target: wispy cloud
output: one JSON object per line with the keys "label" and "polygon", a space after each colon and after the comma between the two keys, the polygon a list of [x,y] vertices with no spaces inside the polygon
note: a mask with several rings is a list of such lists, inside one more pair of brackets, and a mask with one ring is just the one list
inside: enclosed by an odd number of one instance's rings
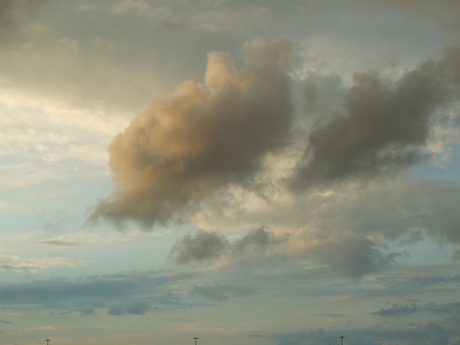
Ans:
{"label": "wispy cloud", "polygon": [[35,259],[23,258],[16,256],[2,256],[0,259],[0,270],[7,271],[19,272],[23,271],[33,273],[43,270],[58,267],[74,267],[81,262],[77,259],[67,258],[37,258]]}

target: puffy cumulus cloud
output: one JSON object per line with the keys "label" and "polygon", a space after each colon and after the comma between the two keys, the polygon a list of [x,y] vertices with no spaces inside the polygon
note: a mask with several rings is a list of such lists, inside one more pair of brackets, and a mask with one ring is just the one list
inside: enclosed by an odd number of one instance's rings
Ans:
{"label": "puffy cumulus cloud", "polygon": [[193,236],[188,234],[177,240],[170,252],[170,258],[177,264],[188,264],[194,262],[203,262],[207,261],[217,267],[225,267],[239,265],[248,265],[250,262],[264,260],[279,245],[287,241],[288,237],[286,234],[279,236],[263,227],[249,230],[247,234],[239,239],[231,242],[224,236],[213,232],[208,232],[201,230]]}
{"label": "puffy cumulus cloud", "polygon": [[[458,98],[458,92],[460,84],[460,48],[447,49],[443,58],[438,61],[428,60],[414,70],[405,73],[398,81],[394,82],[369,73],[357,74],[353,76],[354,85],[344,99],[343,108],[335,113],[331,121],[312,130],[303,158],[298,163],[290,183],[290,189],[296,193],[312,187],[326,187],[333,183],[359,178],[366,179],[410,165],[420,160],[422,155],[421,149],[425,147],[430,136],[430,126],[436,110]],[[310,108],[314,109],[316,97],[314,88],[309,84],[305,95],[310,102]]]}
{"label": "puffy cumulus cloud", "polygon": [[287,74],[290,68],[292,45],[285,36],[275,41],[269,43],[259,39],[246,43],[243,48],[246,60],[242,70],[236,69],[230,55],[225,52],[212,52],[208,54],[208,62],[204,85],[189,80],[177,86],[175,93],[164,99],[151,101],[124,132],[115,137],[109,147],[110,165],[116,185],[112,196],[100,202],[92,216],[93,221],[102,218],[117,223],[127,220],[133,220],[146,227],[186,217],[199,209],[202,202],[233,183],[249,189],[257,174],[263,170],[265,155],[281,150],[289,141],[293,107],[291,103],[289,78]]}

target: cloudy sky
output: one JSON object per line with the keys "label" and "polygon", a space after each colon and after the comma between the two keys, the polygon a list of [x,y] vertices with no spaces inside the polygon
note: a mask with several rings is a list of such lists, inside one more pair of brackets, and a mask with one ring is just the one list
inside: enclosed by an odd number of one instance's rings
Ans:
{"label": "cloudy sky", "polygon": [[338,345],[343,334],[345,345],[460,345],[460,3],[456,0],[272,0],[256,1],[234,0],[0,0],[0,335],[2,344],[75,344],[191,344],[196,336],[200,345]]}

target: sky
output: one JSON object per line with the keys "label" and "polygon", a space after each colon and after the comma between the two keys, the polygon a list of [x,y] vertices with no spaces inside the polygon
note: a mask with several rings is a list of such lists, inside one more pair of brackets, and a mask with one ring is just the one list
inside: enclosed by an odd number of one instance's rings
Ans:
{"label": "sky", "polygon": [[156,344],[193,345],[196,336],[200,345],[338,345],[343,335],[345,345],[460,345],[460,3],[455,0],[291,0],[287,1],[199,0],[0,0],[0,338],[2,344],[35,345],[50,339],[50,345]]}

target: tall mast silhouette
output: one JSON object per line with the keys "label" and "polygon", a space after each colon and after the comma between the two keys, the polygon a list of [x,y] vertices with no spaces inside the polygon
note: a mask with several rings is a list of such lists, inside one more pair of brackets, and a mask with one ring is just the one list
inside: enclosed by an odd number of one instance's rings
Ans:
{"label": "tall mast silhouette", "polygon": [[44,340],[46,341],[47,345],[49,345],[49,342],[52,340],[49,339]]}
{"label": "tall mast silhouette", "polygon": [[195,340],[195,345],[197,345],[197,340],[200,339],[196,337],[192,338]]}

